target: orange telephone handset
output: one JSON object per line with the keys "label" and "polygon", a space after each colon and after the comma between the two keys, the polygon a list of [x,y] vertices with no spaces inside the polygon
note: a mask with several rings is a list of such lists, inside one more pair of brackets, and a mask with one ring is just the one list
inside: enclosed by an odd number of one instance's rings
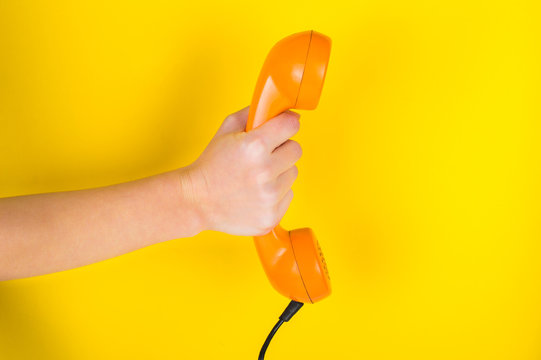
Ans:
{"label": "orange telephone handset", "polygon": [[[255,128],[284,111],[291,109],[299,109],[310,110],[315,109],[319,101],[330,54],[331,42],[329,37],[314,31],[307,31],[288,36],[275,44],[267,56],[257,82],[250,108],[246,131]],[[324,258],[312,229],[305,228],[288,231],[277,225],[269,234],[254,237],[256,248],[265,271],[273,287],[284,296],[301,303],[315,303],[331,294],[330,280]]]}

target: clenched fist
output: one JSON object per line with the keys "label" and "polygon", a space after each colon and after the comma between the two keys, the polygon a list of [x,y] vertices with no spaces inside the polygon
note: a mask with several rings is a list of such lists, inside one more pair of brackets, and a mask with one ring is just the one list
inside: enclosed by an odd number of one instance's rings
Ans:
{"label": "clenched fist", "polygon": [[295,164],[301,156],[302,150],[298,142],[288,139],[299,131],[299,114],[290,111],[286,111],[249,132],[245,132],[248,113],[248,107],[227,117],[205,150],[195,162],[182,170],[181,181],[183,191],[189,193],[192,201],[199,211],[203,229],[220,231],[235,235],[262,235],[271,231],[274,226],[278,224],[288,208],[293,197],[292,186],[299,173]]}

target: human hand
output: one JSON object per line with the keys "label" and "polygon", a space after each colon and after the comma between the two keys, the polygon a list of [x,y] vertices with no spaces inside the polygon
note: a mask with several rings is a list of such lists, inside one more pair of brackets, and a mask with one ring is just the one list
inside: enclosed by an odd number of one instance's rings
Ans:
{"label": "human hand", "polygon": [[299,114],[289,111],[284,112],[255,129],[245,132],[249,108],[245,108],[228,116],[199,158],[183,170],[181,177],[182,188],[189,193],[188,197],[198,209],[203,229],[220,231],[235,235],[262,235],[271,231],[280,221],[292,201],[293,195],[291,188],[298,174],[295,164],[302,155],[301,146],[295,141],[288,139],[299,131]]}

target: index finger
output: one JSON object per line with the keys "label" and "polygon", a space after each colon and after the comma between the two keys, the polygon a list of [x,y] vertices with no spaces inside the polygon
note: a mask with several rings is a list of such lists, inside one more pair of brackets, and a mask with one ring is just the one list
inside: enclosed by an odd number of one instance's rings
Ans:
{"label": "index finger", "polygon": [[284,112],[283,112],[275,117],[270,119],[258,127],[249,132],[250,136],[257,136],[261,137],[270,151],[272,151],[294,135],[299,131],[300,125],[299,119],[301,115],[289,110]]}

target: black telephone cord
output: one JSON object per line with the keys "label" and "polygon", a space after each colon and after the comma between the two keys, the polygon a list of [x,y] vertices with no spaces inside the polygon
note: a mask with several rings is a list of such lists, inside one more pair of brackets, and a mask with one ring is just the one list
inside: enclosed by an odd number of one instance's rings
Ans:
{"label": "black telephone cord", "polygon": [[263,345],[259,354],[258,360],[264,360],[265,354],[270,342],[280,327],[283,323],[289,321],[295,314],[303,305],[303,303],[292,300],[279,318],[279,320],[272,329],[266,339]]}

